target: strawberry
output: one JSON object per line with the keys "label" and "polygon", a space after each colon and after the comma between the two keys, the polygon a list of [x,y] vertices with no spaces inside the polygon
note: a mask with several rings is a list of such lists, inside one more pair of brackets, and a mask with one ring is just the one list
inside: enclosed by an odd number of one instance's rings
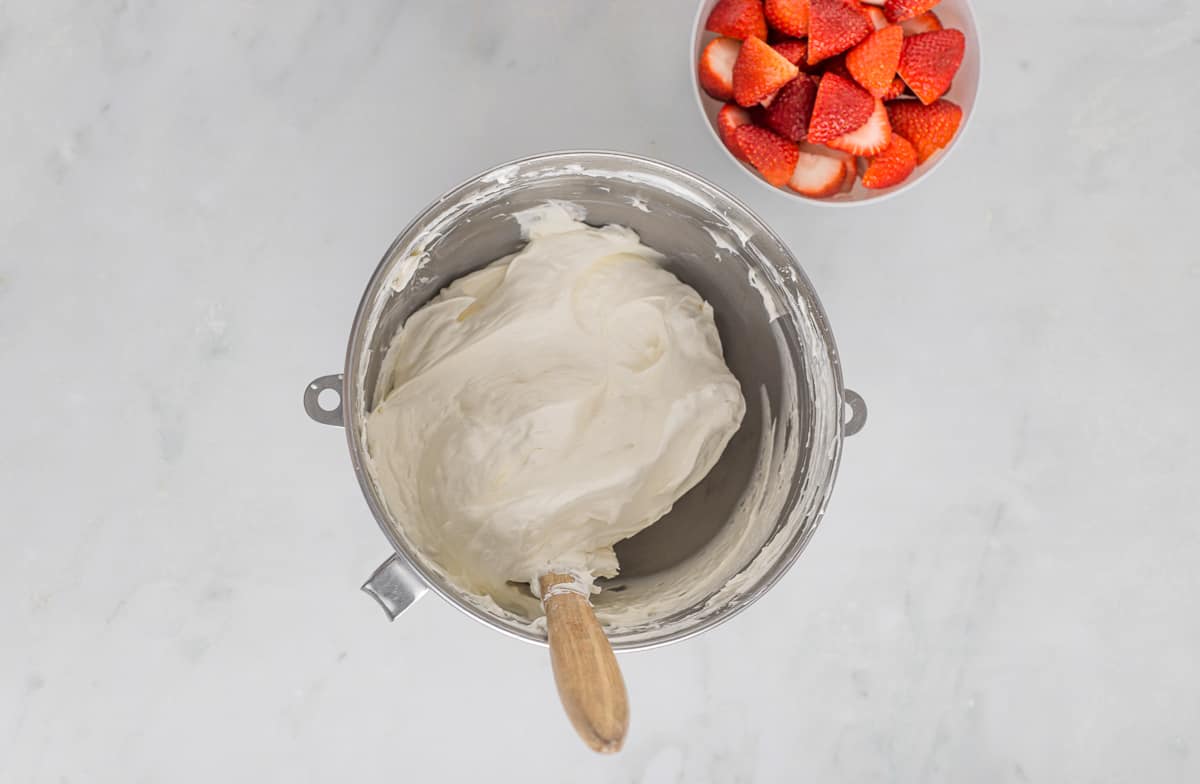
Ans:
{"label": "strawberry", "polygon": [[807,196],[817,198],[827,197],[839,192],[843,186],[846,178],[847,165],[844,160],[835,157],[812,152],[800,151],[794,171],[787,183],[790,189]]}
{"label": "strawberry", "polygon": [[809,0],[765,0],[764,8],[767,21],[771,28],[788,36],[799,38],[808,35]]}
{"label": "strawberry", "polygon": [[846,66],[844,55],[838,55],[824,61],[815,68],[822,73],[833,73],[849,81],[854,82],[854,78]]}
{"label": "strawberry", "polygon": [[911,175],[917,164],[916,152],[908,140],[897,134],[893,134],[887,147],[871,158],[862,178],[863,187],[871,189],[878,189],[890,187],[904,181]]}
{"label": "strawberry", "polygon": [[925,162],[938,150],[948,145],[957,132],[963,116],[962,108],[952,102],[942,99],[928,105],[912,100],[891,101],[887,103],[888,116],[894,131],[909,140],[916,150],[918,164]]}
{"label": "strawberry", "polygon": [[899,26],[892,25],[875,31],[846,54],[845,61],[847,68],[858,83],[876,97],[882,97],[887,94],[895,77],[903,42],[903,32]]}
{"label": "strawberry", "polygon": [[866,37],[874,26],[861,10],[857,0],[810,0],[808,61],[810,65],[849,49]]}
{"label": "strawberry", "polygon": [[884,12],[888,20],[894,24],[923,14],[939,4],[940,0],[887,0],[884,4]]}
{"label": "strawberry", "polygon": [[799,67],[805,64],[807,53],[807,43],[802,40],[788,38],[778,42],[771,46],[791,63]]}
{"label": "strawberry", "polygon": [[870,5],[880,7],[884,6],[887,0],[862,0],[862,4],[866,5]]}
{"label": "strawberry", "polygon": [[858,158],[847,154],[846,177],[839,192],[846,193],[852,191],[858,176]]}
{"label": "strawberry", "polygon": [[944,29],[915,35],[905,39],[898,68],[899,74],[922,102],[928,104],[938,99],[947,91],[963,59],[965,47],[965,38],[962,32],[954,29]]}
{"label": "strawberry", "polygon": [[761,0],[719,0],[710,13],[706,23],[706,30],[720,35],[742,40],[753,36],[762,39],[767,38],[767,27]]}
{"label": "strawberry", "polygon": [[698,74],[700,85],[709,95],[718,100],[727,101],[733,99],[733,69],[742,45],[740,41],[725,36],[713,40],[706,46],[700,57]]}
{"label": "strawberry", "polygon": [[745,152],[736,144],[736,131],[741,126],[751,124],[753,121],[749,111],[732,103],[726,103],[718,113],[716,122],[718,134],[722,141],[734,156],[741,160],[746,160]]}
{"label": "strawberry", "polygon": [[886,108],[881,100],[875,99],[875,107],[867,122],[861,127],[827,142],[827,146],[858,156],[871,156],[883,149],[890,143],[892,132]]}
{"label": "strawberry", "polygon": [[786,139],[796,142],[805,141],[817,90],[817,79],[806,74],[802,74],[779,90],[774,99],[765,112],[762,124]]}
{"label": "strawberry", "polygon": [[756,168],[769,183],[778,187],[786,183],[793,174],[798,158],[799,150],[797,145],[764,128],[753,125],[743,125],[736,129],[735,142],[745,152],[748,162]]}
{"label": "strawberry", "polygon": [[881,96],[882,100],[887,101],[897,98],[904,94],[906,87],[906,83],[897,75],[892,81],[886,94]]}
{"label": "strawberry", "polygon": [[827,143],[861,127],[871,118],[875,102],[871,95],[852,81],[827,72],[820,80],[808,132],[808,141],[815,143]]}
{"label": "strawberry", "polygon": [[943,26],[938,16],[934,12],[930,11],[911,19],[905,20],[900,23],[906,37],[911,35],[943,29]]}
{"label": "strawberry", "polygon": [[875,5],[869,5],[864,2],[860,5],[862,11],[872,23],[877,30],[885,27],[889,24],[881,8]]}
{"label": "strawberry", "polygon": [[799,69],[759,38],[748,38],[743,43],[732,72],[732,84],[735,101],[743,106],[749,106],[764,100],[778,89],[798,75]]}

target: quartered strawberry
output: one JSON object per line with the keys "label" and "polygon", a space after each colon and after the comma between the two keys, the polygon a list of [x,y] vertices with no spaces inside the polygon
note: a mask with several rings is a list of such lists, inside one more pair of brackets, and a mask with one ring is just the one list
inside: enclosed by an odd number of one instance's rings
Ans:
{"label": "quartered strawberry", "polygon": [[863,40],[873,29],[873,25],[862,11],[857,0],[810,0],[808,44],[808,61],[810,65],[847,50]]}
{"label": "quartered strawberry", "polygon": [[928,105],[912,100],[901,100],[891,101],[886,104],[890,122],[894,132],[903,136],[910,141],[916,151],[918,165],[925,162],[938,150],[948,145],[958,131],[963,115],[962,108],[950,101],[942,99]]}
{"label": "quartered strawberry", "polygon": [[804,37],[808,34],[809,0],[765,0],[764,9],[767,22],[772,29],[791,37]]}
{"label": "quartered strawberry", "polygon": [[743,43],[732,72],[733,95],[739,105],[750,106],[771,96],[774,92],[797,76],[800,70],[762,40],[757,38],[748,38]]}
{"label": "quartered strawberry", "polygon": [[875,97],[882,97],[887,94],[895,77],[903,44],[903,32],[899,26],[891,25],[875,31],[846,54],[845,61],[848,70],[859,85],[866,89]]}
{"label": "quartered strawberry", "polygon": [[702,52],[699,63],[698,74],[700,85],[709,95],[718,100],[727,101],[733,99],[733,69],[742,45],[740,41],[726,37],[720,37],[711,41]]}
{"label": "quartered strawberry", "polygon": [[942,0],[887,0],[884,4],[884,12],[890,22],[895,23],[921,15],[939,4]]}
{"label": "quartered strawberry", "polygon": [[743,125],[736,129],[735,142],[745,152],[747,161],[758,170],[769,183],[778,187],[784,185],[792,175],[795,169],[799,154],[798,146],[767,129],[752,125]]}
{"label": "quartered strawberry", "polygon": [[887,101],[897,98],[904,94],[906,89],[906,85],[901,77],[895,76],[886,94],[882,96],[882,100]]}
{"label": "quartered strawberry", "polygon": [[752,123],[752,118],[749,111],[732,103],[727,103],[718,113],[716,123],[718,134],[722,141],[734,156],[741,160],[746,160],[745,152],[736,144],[736,132],[739,127]]}
{"label": "quartered strawberry", "polygon": [[890,143],[892,132],[886,108],[881,100],[874,99],[875,107],[867,122],[859,128],[824,143],[829,147],[858,156],[871,156],[876,154]]}
{"label": "quartered strawberry", "polygon": [[911,19],[905,20],[900,23],[906,37],[911,35],[943,29],[943,26],[938,16],[933,11],[929,11]]}
{"label": "quartered strawberry", "polygon": [[803,40],[792,39],[790,38],[777,42],[771,46],[791,63],[798,66],[804,66],[807,54],[807,43]]}
{"label": "quartered strawberry", "polygon": [[890,187],[901,183],[911,175],[917,164],[916,153],[912,145],[902,136],[893,133],[890,143],[869,161],[862,178],[863,186],[870,189],[878,189]]}
{"label": "quartered strawberry", "polygon": [[705,26],[706,30],[720,35],[742,40],[753,36],[762,39],[767,38],[767,26],[761,0],[720,0],[710,13]]}
{"label": "quartered strawberry", "polygon": [[805,141],[817,92],[817,79],[806,74],[802,74],[780,89],[764,112],[762,124],[786,139],[796,142]]}
{"label": "quartered strawberry", "polygon": [[965,37],[961,31],[953,29],[942,29],[905,38],[898,68],[899,74],[922,102],[928,104],[938,99],[948,90],[963,59],[965,48]]}
{"label": "quartered strawberry", "polygon": [[852,81],[833,73],[826,73],[820,80],[808,131],[808,141],[815,143],[827,143],[865,125],[872,115],[876,100],[866,91]]}
{"label": "quartered strawberry", "polygon": [[794,171],[786,185],[791,189],[808,197],[821,198],[833,195],[841,191],[845,181],[847,166],[845,161],[833,156],[800,150]]}
{"label": "quartered strawberry", "polygon": [[865,3],[861,3],[861,9],[877,30],[885,27],[889,24],[883,11],[879,6]]}

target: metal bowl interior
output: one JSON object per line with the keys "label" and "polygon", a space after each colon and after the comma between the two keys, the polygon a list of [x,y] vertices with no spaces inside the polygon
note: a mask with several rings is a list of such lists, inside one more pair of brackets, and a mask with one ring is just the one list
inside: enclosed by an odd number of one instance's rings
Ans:
{"label": "metal bowl interior", "polygon": [[[740,202],[692,174],[653,160],[606,152],[564,152],[525,159],[493,169],[447,193],[408,226],[384,256],[368,286],[357,313],[348,350],[343,392],[350,452],[368,503],[394,548],[438,594],[478,620],[522,639],[544,643],[534,600],[499,607],[465,593],[410,545],[372,480],[363,431],[366,415],[374,404],[381,360],[390,340],[408,317],[451,281],[519,248],[523,243],[514,213],[555,199],[582,206],[589,224],[623,224],[638,232],[644,243],[667,255],[666,266],[713,305],[727,363],[741,383],[748,407],[745,420],[715,468],[660,521],[616,547],[622,570],[595,598],[597,612],[617,650],[644,648],[682,639],[724,620],[757,598],[785,572],[816,528],[834,482],[842,443],[843,387],[835,345],[819,301],[795,258],[778,238]],[[645,617],[647,602],[657,608]]]}

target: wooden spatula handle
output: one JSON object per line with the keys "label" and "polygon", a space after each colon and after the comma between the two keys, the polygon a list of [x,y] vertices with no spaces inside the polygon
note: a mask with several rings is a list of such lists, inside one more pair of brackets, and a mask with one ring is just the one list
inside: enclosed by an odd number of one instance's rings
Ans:
{"label": "wooden spatula handle", "polygon": [[575,582],[571,576],[563,574],[549,574],[539,577],[539,588],[543,595],[552,665],[560,698],[570,720],[580,736],[591,749],[603,753],[620,751],[628,728],[628,702],[624,681],[610,644],[596,618],[589,600],[576,592],[550,590],[553,585]]}

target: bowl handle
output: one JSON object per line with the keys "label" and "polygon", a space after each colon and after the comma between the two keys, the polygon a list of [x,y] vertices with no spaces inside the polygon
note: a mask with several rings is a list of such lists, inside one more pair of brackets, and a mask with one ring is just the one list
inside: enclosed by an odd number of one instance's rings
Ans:
{"label": "bowl handle", "polygon": [[[308,384],[304,393],[303,402],[305,411],[311,419],[322,424],[337,426],[344,426],[342,397],[343,373],[319,377]],[[335,408],[324,408],[319,401],[319,395],[326,390],[332,390],[337,393],[338,400]]]}
{"label": "bowl handle", "polygon": [[398,555],[394,554],[381,564],[362,586],[362,590],[374,598],[383,609],[390,621],[394,620],[424,595],[428,590],[427,586]]}
{"label": "bowl handle", "polygon": [[862,430],[867,420],[867,406],[861,395],[847,387],[844,391],[844,398],[846,405],[850,408],[851,416],[845,423],[843,427],[843,433],[845,437],[853,436]]}

